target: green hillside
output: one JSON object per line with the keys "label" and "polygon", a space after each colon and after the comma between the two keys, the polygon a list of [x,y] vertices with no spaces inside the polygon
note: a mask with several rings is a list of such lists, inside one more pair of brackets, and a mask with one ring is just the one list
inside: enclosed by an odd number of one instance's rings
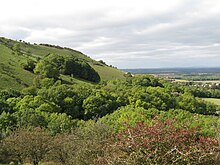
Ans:
{"label": "green hillside", "polygon": [[[49,54],[57,54],[63,56],[71,56],[87,63],[97,72],[102,80],[120,79],[124,79],[123,72],[115,68],[108,66],[105,64],[94,60],[80,52],[69,48],[63,48],[63,47],[46,44],[32,44],[22,41],[16,41],[4,38],[0,38],[0,80],[1,78],[0,85],[0,89],[8,88],[21,89],[25,87],[29,86],[33,83],[33,79],[37,76],[32,72],[28,71],[24,69],[23,65],[29,60],[38,61],[43,58]],[[87,82],[81,79],[70,78],[69,76],[59,76],[70,83],[74,82],[81,83],[80,81]]]}
{"label": "green hillside", "polygon": [[[211,97],[220,98],[220,90],[216,89],[200,87],[175,83],[150,75],[137,75],[125,74],[121,71],[107,65],[102,61],[96,61],[81,53],[72,49],[49,45],[43,45],[31,44],[20,41],[18,42],[6,39],[0,39],[0,141],[0,164],[32,164],[37,165],[41,164],[68,165],[76,164],[82,165],[86,164],[101,165],[126,164],[130,165],[149,164],[219,164],[220,139],[219,134],[220,130],[219,107],[210,101],[218,102]],[[210,100],[204,100],[198,97],[206,97]]]}

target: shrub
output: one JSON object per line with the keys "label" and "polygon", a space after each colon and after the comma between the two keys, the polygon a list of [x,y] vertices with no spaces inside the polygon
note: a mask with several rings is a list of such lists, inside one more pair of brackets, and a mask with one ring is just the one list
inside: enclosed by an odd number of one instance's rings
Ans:
{"label": "shrub", "polygon": [[139,122],[136,126],[128,126],[128,128],[116,134],[112,140],[103,148],[104,152],[104,157],[99,157],[96,161],[97,164],[198,164],[202,163],[209,164],[215,164],[217,160],[215,158],[219,149],[219,142],[213,137],[209,137],[201,136],[196,128],[185,128],[183,127],[179,128],[175,127],[172,120],[168,120],[164,122],[158,120],[154,120],[154,125],[147,125]]}
{"label": "shrub", "polygon": [[4,153],[6,153],[8,158],[12,161],[20,162],[22,163],[26,161],[29,161],[35,165],[36,165],[46,157],[47,153],[51,150],[52,146],[51,143],[53,139],[51,135],[50,135],[44,130],[40,128],[35,128],[31,129],[19,129],[3,140],[3,145]]}
{"label": "shrub", "polygon": [[24,63],[22,65],[23,69],[24,69],[28,71],[33,72],[34,69],[36,65],[36,62],[34,60],[30,59],[29,59]]}
{"label": "shrub", "polygon": [[92,164],[95,159],[100,155],[103,155],[103,152],[102,147],[105,143],[107,139],[111,136],[112,132],[112,130],[108,127],[102,124],[98,124],[91,122],[93,123],[89,123],[89,125],[75,129],[72,133],[68,134],[59,134],[55,136],[53,146],[53,150],[50,152],[49,159],[55,161],[53,162],[58,162],[67,165],[78,164],[76,165]]}

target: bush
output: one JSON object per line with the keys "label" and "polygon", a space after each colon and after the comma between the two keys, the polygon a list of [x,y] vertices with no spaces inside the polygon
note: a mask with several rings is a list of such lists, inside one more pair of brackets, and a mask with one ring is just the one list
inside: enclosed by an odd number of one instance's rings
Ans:
{"label": "bush", "polygon": [[199,164],[203,163],[208,164],[213,164],[217,163],[216,156],[219,149],[219,141],[213,137],[209,137],[201,136],[196,128],[176,128],[172,120],[168,120],[164,122],[157,120],[156,119],[152,125],[147,125],[142,123],[138,123],[135,127],[130,126],[126,129],[116,134],[112,140],[107,143],[103,149],[104,151],[104,157],[99,157],[96,161],[97,164]]}
{"label": "bush", "polygon": [[26,71],[34,72],[34,69],[36,65],[36,62],[34,60],[30,59],[29,59],[24,63],[22,65],[23,69],[28,70]]}
{"label": "bush", "polygon": [[55,137],[53,145],[54,147],[52,151],[50,152],[49,159],[54,161],[57,162],[67,165],[78,164],[76,165],[92,164],[94,160],[98,158],[98,156],[103,155],[103,152],[102,147],[105,143],[107,139],[111,136],[112,132],[113,131],[106,126],[102,124],[92,123],[82,128],[78,128],[71,133],[69,134],[60,134],[56,136]]}
{"label": "bush", "polygon": [[40,128],[34,128],[32,129],[19,129],[3,140],[3,145],[4,153],[6,153],[8,158],[12,161],[23,163],[26,161],[28,161],[36,165],[41,161],[46,158],[46,156],[52,148],[52,143],[51,143],[53,139],[51,135],[50,135],[44,130]]}

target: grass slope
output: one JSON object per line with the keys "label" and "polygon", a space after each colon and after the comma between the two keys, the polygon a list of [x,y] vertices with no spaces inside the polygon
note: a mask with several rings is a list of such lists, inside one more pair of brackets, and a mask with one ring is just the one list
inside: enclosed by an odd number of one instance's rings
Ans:
{"label": "grass slope", "polygon": [[0,45],[0,85],[0,89],[8,88],[21,89],[32,84],[33,79],[35,76],[34,74],[25,70],[21,67],[21,63],[25,60],[25,57],[16,55],[13,55],[13,52],[8,48],[6,46]]}
{"label": "grass slope", "polygon": [[104,65],[102,66],[98,65],[90,64],[99,74],[101,77],[101,79],[105,80],[120,79],[125,79],[124,74],[122,71],[115,68],[109,67]]}
{"label": "grass slope", "polygon": [[[4,38],[0,38],[0,89],[11,88],[17,89],[21,89],[32,84],[33,80],[36,75],[23,69],[22,64],[29,58],[36,60],[38,60],[42,58],[50,53],[53,53],[61,55],[70,55],[87,62],[97,71],[101,78],[101,80],[124,79],[123,72],[115,68],[106,65],[94,60],[89,57],[78,51],[67,48],[63,48],[58,46],[31,44],[26,42],[20,41],[16,41]],[[70,83],[88,83],[87,81],[74,79],[67,76],[61,76],[61,78]],[[21,52],[20,56],[19,54],[13,52],[13,47],[15,44],[19,44]]]}
{"label": "grass slope", "polygon": [[220,106],[220,99],[214,98],[203,98],[203,100],[213,103]]}

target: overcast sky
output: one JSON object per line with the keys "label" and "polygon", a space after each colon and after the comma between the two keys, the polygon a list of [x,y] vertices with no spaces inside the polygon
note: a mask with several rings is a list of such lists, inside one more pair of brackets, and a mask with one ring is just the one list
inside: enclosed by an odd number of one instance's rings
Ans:
{"label": "overcast sky", "polygon": [[174,67],[220,67],[220,0],[2,0],[0,12],[0,36],[15,39],[20,39],[34,43],[47,43],[69,47],[80,51],[97,60],[101,59],[112,65],[122,68],[141,68]]}

